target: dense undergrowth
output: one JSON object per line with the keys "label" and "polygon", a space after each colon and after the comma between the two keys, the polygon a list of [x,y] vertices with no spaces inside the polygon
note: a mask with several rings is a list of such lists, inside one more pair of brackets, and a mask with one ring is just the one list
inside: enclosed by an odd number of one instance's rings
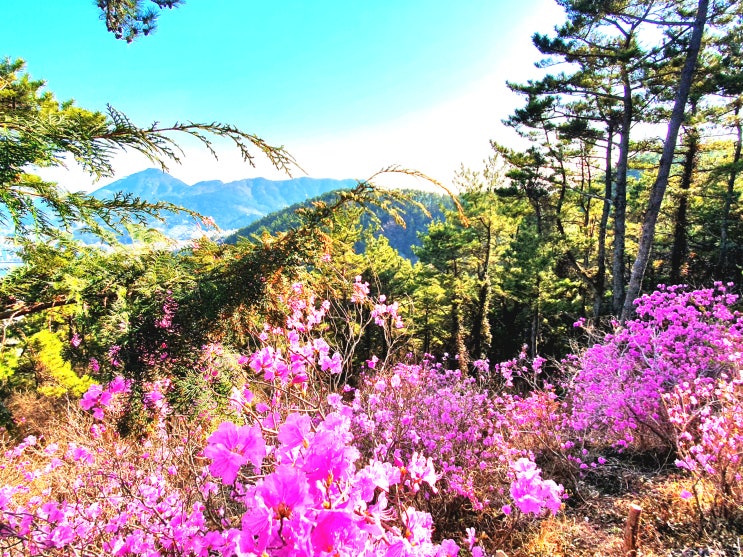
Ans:
{"label": "dense undergrowth", "polygon": [[[256,349],[244,354],[214,341],[190,359],[191,373],[183,375],[181,362],[164,341],[142,358],[151,364],[147,376],[130,377],[114,346],[107,360],[89,364],[91,376],[115,378],[91,385],[79,400],[72,391],[62,399],[18,394],[11,403],[16,429],[5,433],[5,460],[0,467],[0,547],[5,555],[431,555],[489,555],[499,549],[523,555],[619,554],[622,520],[629,502],[645,503],[647,555],[691,547],[688,531],[721,553],[730,550],[742,530],[741,449],[743,443],[743,317],[733,309],[737,301],[721,283],[710,289],[663,288],[637,301],[637,317],[594,339],[593,344],[558,363],[522,356],[496,365],[478,359],[465,374],[455,361],[416,356],[394,348],[405,329],[397,303],[370,294],[370,286],[359,277],[333,302],[320,300],[301,283],[293,284],[282,296],[284,322],[267,324],[256,337]],[[371,328],[384,339],[387,351],[360,364],[353,359],[353,351]],[[153,327],[177,336],[177,303],[165,300]]]}

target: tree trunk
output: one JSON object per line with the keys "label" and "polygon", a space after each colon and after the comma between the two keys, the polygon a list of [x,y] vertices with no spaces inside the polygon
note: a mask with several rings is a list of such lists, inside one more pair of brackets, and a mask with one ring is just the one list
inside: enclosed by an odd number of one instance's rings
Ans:
{"label": "tree trunk", "polygon": [[452,298],[451,318],[452,320],[452,335],[451,342],[453,346],[453,352],[456,357],[457,366],[463,373],[467,373],[468,359],[469,361],[465,340],[464,322],[462,312],[462,301],[459,292],[459,270],[456,259],[453,263],[454,294]]}
{"label": "tree trunk", "polygon": [[477,313],[475,321],[473,325],[473,357],[481,359],[486,358],[489,351],[492,340],[489,318],[489,313],[492,295],[492,290],[490,278],[490,266],[492,247],[492,222],[482,222],[485,230],[485,241],[483,258],[481,270],[478,274],[478,279],[480,283],[477,304]]}
{"label": "tree trunk", "polygon": [[623,545],[623,555],[626,557],[636,557],[638,552],[640,518],[642,509],[639,505],[631,504],[625,526]]}
{"label": "tree trunk", "polygon": [[[683,172],[681,178],[678,205],[676,211],[674,226],[674,238],[671,256],[670,283],[677,284],[682,283],[681,270],[688,253],[688,243],[687,239],[688,219],[687,215],[689,191],[696,166],[697,156],[699,151],[698,132],[694,125],[687,127],[685,140],[687,149],[684,158]],[[695,105],[692,109],[692,116],[696,111]]]}
{"label": "tree trunk", "polygon": [[634,314],[634,301],[640,294],[642,282],[649,259],[654,236],[656,223],[669,178],[679,130],[684,118],[684,112],[700,50],[703,33],[707,18],[708,0],[699,0],[697,14],[694,24],[684,66],[681,73],[661,158],[657,177],[650,192],[650,198],[643,222],[637,256],[633,265],[620,320],[624,321]]}
{"label": "tree trunk", "polygon": [[596,320],[600,317],[606,280],[606,240],[608,220],[611,207],[612,185],[613,178],[612,171],[612,153],[614,132],[612,123],[609,123],[607,131],[607,144],[605,164],[605,189],[603,205],[597,240],[598,245],[597,262],[597,271],[595,281],[595,291],[593,303],[593,319]]}
{"label": "tree trunk", "polygon": [[622,68],[622,78],[624,93],[623,98],[622,121],[620,131],[620,139],[616,178],[616,183],[613,194],[614,220],[614,237],[612,271],[613,278],[612,299],[612,307],[614,315],[619,315],[625,296],[624,262],[625,254],[626,212],[626,191],[630,141],[630,131],[633,115],[633,109],[632,90],[629,75],[626,68]]}
{"label": "tree trunk", "polygon": [[541,282],[538,275],[536,278],[535,298],[532,310],[532,320],[530,330],[530,354],[532,359],[537,357],[539,353],[540,332],[541,310],[541,305],[540,301],[541,295]]}
{"label": "tree trunk", "polygon": [[455,335],[454,339],[457,359],[457,366],[462,373],[467,374],[469,359],[465,341],[465,336],[462,312],[461,309],[461,304],[458,299],[452,304],[453,312],[453,317],[455,324]]}
{"label": "tree trunk", "polygon": [[735,122],[737,134],[737,138],[734,149],[734,155],[730,173],[728,179],[727,188],[721,220],[719,257],[718,264],[718,278],[726,282],[731,268],[728,251],[728,228],[732,203],[734,196],[734,189],[738,174],[738,165],[741,159],[741,148],[743,144],[743,127],[739,118],[742,98],[738,98],[735,105]]}

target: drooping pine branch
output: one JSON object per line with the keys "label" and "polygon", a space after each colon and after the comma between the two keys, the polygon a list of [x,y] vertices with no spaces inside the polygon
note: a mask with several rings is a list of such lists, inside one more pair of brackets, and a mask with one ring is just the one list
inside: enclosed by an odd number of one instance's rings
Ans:
{"label": "drooping pine branch", "polygon": [[40,93],[43,81],[30,81],[27,75],[18,75],[23,69],[23,61],[0,61],[0,190],[0,222],[10,225],[18,235],[34,229],[45,236],[55,236],[58,229],[69,230],[76,225],[110,241],[113,237],[111,231],[119,233],[130,224],[143,224],[164,211],[184,213],[201,220],[200,215],[168,203],[151,203],[123,193],[102,201],[84,193],[69,193],[28,173],[29,167],[65,166],[66,157],[71,157],[97,179],[114,175],[112,160],[119,151],[131,149],[140,153],[165,171],[169,163],[182,161],[183,153],[176,139],[179,134],[194,137],[216,158],[215,140],[227,139],[237,148],[245,162],[254,166],[256,151],[266,156],[275,168],[290,174],[293,167],[299,168],[293,157],[282,147],[273,147],[261,138],[229,124],[187,122],[164,126],[154,123],[148,127],[138,127],[123,113],[109,106],[106,114],[84,110],[69,103],[58,103],[50,93]]}

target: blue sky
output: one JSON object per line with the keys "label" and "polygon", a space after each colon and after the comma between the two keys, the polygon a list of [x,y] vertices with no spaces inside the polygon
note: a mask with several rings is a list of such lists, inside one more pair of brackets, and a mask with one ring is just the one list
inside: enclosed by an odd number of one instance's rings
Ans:
{"label": "blue sky", "polygon": [[[59,99],[74,98],[81,107],[103,110],[108,102],[141,125],[188,120],[229,122],[289,149],[310,176],[364,178],[388,164],[415,168],[447,183],[461,163],[476,169],[489,152],[488,139],[508,142],[512,138],[499,122],[521,101],[505,89],[505,79],[518,81],[539,75],[532,65],[539,57],[529,40],[534,31],[549,32],[563,17],[554,0],[499,1],[383,0],[360,2],[330,0],[263,2],[248,0],[188,0],[183,7],[162,13],[156,33],[127,45],[107,33],[92,0],[27,0],[3,3],[0,13],[1,56],[23,57],[33,78],[43,78]],[[227,180],[260,175],[279,177],[262,163],[256,170],[243,165],[234,152],[222,149],[217,163],[195,145],[185,141],[185,164],[171,167],[171,173],[189,183],[212,178]],[[47,174],[72,190],[91,189],[91,180],[73,167],[68,171]],[[119,177],[151,165],[135,155],[122,154],[115,161]]]}

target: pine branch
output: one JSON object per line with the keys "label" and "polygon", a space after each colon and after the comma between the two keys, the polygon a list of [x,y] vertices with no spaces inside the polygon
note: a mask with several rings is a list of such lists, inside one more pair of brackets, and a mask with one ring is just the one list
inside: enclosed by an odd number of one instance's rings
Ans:
{"label": "pine branch", "polygon": [[130,224],[144,224],[164,211],[187,214],[203,222],[201,215],[169,203],[150,203],[130,195],[120,194],[102,201],[84,193],[69,193],[28,173],[28,167],[64,166],[66,157],[71,156],[96,179],[114,175],[112,160],[118,151],[130,149],[139,152],[165,171],[171,162],[179,163],[184,154],[174,136],[183,134],[196,138],[216,159],[215,139],[223,138],[229,139],[249,165],[255,166],[255,152],[259,152],[268,158],[274,167],[290,175],[293,168],[299,168],[294,158],[282,147],[271,146],[261,138],[231,125],[219,123],[177,122],[171,126],[160,126],[157,122],[148,127],[138,127],[123,113],[109,106],[106,114],[84,110],[67,103],[58,103],[50,93],[38,94],[43,82],[32,81],[16,74],[23,69],[23,61],[0,61],[0,82],[6,90],[0,104],[0,206],[0,222],[11,224],[18,235],[33,230],[47,236],[55,236],[77,225],[108,241],[113,239],[111,232],[120,233]]}

